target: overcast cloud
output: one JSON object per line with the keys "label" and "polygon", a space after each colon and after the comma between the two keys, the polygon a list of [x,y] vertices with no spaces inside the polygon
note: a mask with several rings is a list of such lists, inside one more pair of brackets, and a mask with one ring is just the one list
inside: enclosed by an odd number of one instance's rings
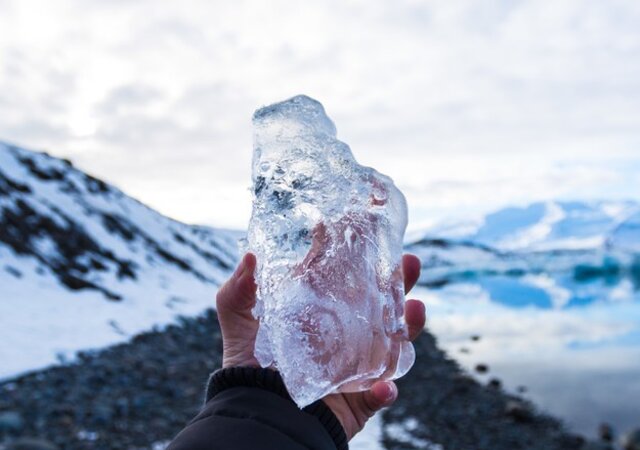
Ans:
{"label": "overcast cloud", "polygon": [[227,1],[76,0],[0,0],[0,139],[73,159],[80,167],[112,183],[155,208],[179,220],[240,228],[246,224],[250,208],[251,113],[259,106],[303,92],[321,101],[337,125],[339,137],[351,146],[357,159],[391,175],[408,195],[413,228],[443,217],[481,211],[500,206],[553,198],[640,198],[640,3],[635,0],[491,1],[332,0],[313,2],[242,0]]}

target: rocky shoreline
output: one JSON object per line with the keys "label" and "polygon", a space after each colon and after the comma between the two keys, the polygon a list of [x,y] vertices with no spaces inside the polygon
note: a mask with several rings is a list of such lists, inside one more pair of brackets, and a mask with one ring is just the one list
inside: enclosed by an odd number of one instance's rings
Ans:
{"label": "rocky shoreline", "polygon": [[[221,336],[215,312],[210,310],[196,318],[180,319],[177,324],[137,335],[130,342],[99,351],[81,353],[75,362],[26,375],[0,384],[0,450],[107,449],[161,449],[201,407],[206,376],[221,363]],[[425,332],[416,343],[418,361],[410,374],[398,381],[400,397],[395,405],[384,412],[382,418],[382,444],[389,449],[424,448],[454,450],[572,449],[605,448],[566,431],[558,420],[537,412],[531,403],[502,391],[499,386],[483,386],[462,371],[459,365],[438,348],[434,337]]]}
{"label": "rocky shoreline", "polygon": [[504,392],[497,381],[485,386],[463,372],[458,364],[437,347],[436,339],[430,333],[425,333],[415,344],[418,357],[415,365],[408,376],[397,381],[401,395],[394,406],[384,411],[383,442],[387,449],[424,448],[454,450],[490,450],[503,449],[552,450],[581,450],[587,445],[584,438],[568,432],[559,420],[538,412],[533,404],[519,397]]}

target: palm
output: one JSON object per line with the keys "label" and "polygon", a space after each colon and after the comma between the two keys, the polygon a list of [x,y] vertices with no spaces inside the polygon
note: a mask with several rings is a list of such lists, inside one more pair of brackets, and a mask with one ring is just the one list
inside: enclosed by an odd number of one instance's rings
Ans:
{"label": "palm", "polygon": [[[233,276],[222,286],[217,296],[217,309],[223,337],[223,367],[244,366],[259,366],[253,354],[259,322],[253,316],[251,312],[256,300],[256,287],[253,275],[256,264],[255,256],[247,253]],[[345,394],[341,393],[328,395],[323,400],[339,419],[349,439],[362,429],[366,421],[378,410],[393,403],[398,393],[394,382],[376,382],[369,391]],[[423,304],[416,300],[408,300],[405,305],[405,320],[407,324],[410,338],[415,340],[424,326],[425,316]],[[414,255],[404,255],[403,260],[403,268],[405,291],[408,292],[415,284],[419,276],[421,262]]]}

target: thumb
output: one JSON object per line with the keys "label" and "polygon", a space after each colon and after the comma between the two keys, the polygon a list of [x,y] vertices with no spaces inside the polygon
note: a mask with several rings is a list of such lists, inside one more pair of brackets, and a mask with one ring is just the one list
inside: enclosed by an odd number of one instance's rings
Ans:
{"label": "thumb", "polygon": [[232,312],[241,313],[248,311],[255,305],[256,297],[256,286],[254,278],[254,274],[256,266],[256,257],[251,253],[246,253],[233,274],[219,290],[216,299],[216,304],[218,313]]}
{"label": "thumb", "polygon": [[394,403],[398,395],[398,391],[394,382],[390,381],[381,381],[374,384],[369,391],[364,392],[363,399],[365,406],[365,410],[369,417],[373,416],[377,411]]}

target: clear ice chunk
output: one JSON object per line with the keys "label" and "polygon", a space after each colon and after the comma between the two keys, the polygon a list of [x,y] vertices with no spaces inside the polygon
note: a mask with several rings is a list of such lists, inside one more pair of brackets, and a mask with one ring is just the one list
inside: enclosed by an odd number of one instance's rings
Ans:
{"label": "clear ice chunk", "polygon": [[336,139],[336,129],[319,102],[305,96],[298,96],[260,109],[254,113],[253,208],[248,230],[247,249],[257,256],[256,282],[258,287],[258,300],[253,312],[260,322],[254,355],[262,367],[277,367],[292,398],[301,408],[332,392],[353,392],[369,389],[375,381],[395,379],[406,373],[414,362],[414,349],[408,338],[403,316],[404,302],[402,265],[402,243],[407,221],[407,208],[405,198],[388,177],[357,163],[348,145]]}

